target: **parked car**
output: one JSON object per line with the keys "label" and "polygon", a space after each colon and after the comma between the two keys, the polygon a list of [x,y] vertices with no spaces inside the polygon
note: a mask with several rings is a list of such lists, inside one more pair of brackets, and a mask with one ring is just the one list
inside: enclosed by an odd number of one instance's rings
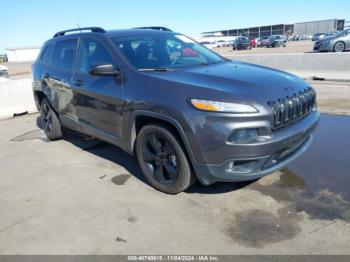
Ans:
{"label": "parked car", "polygon": [[261,37],[258,39],[257,46],[258,47],[266,47],[268,43],[269,37],[267,36],[263,36],[265,37]]}
{"label": "parked car", "polygon": [[203,41],[199,43],[209,49],[213,49],[215,45],[214,44],[214,43],[207,41]]}
{"label": "parked car", "polygon": [[227,40],[228,47],[232,47],[234,43],[234,40]]}
{"label": "parked car", "polygon": [[312,38],[312,36],[306,35],[301,35],[298,37],[298,41],[307,40],[313,39]]}
{"label": "parked car", "polygon": [[280,35],[273,35],[269,37],[266,43],[266,46],[271,48],[283,46],[284,47],[286,47],[287,43],[287,39],[284,37]]}
{"label": "parked car", "polygon": [[325,33],[324,37],[330,37],[335,35],[339,33],[338,31],[333,31],[331,32]]}
{"label": "parked car", "polygon": [[256,48],[257,46],[257,39],[255,38],[250,38],[250,44],[252,48]]}
{"label": "parked car", "polygon": [[[151,185],[164,192],[173,194],[186,190],[197,178],[204,186],[220,181],[233,181],[254,180],[282,168],[305,151],[311,143],[313,132],[320,118],[316,108],[316,94],[309,84],[294,75],[265,67],[226,59],[211,51],[182,34],[165,30],[134,29],[106,31],[100,27],[74,29],[58,32],[44,44],[39,55],[32,68],[34,97],[41,114],[41,125],[49,141],[64,138],[63,128],[71,129],[118,146],[128,153],[136,155],[142,172]],[[181,46],[180,50],[168,49],[168,45]]]}
{"label": "parked car", "polygon": [[5,54],[1,54],[0,57],[0,63],[7,62],[8,62],[7,55]]}
{"label": "parked car", "polygon": [[233,44],[233,50],[244,50],[253,48],[251,46],[250,40],[247,37],[243,36],[240,36],[236,38]]}
{"label": "parked car", "polygon": [[230,45],[226,42],[228,41],[222,40],[217,40],[219,41],[215,41],[214,46],[214,47],[218,48],[222,47],[226,47]]}
{"label": "parked car", "polygon": [[350,49],[350,29],[348,29],[333,35],[325,36],[324,38],[315,42],[314,45],[313,50],[316,51],[321,51],[338,52],[342,52]]}
{"label": "parked car", "polygon": [[316,41],[324,38],[325,34],[323,33],[317,33],[313,35],[312,40],[312,41]]}
{"label": "parked car", "polygon": [[0,79],[3,80],[5,79],[3,78],[9,78],[8,69],[6,66],[2,65],[0,65]]}
{"label": "parked car", "polygon": [[290,41],[298,41],[300,36],[298,35],[293,35],[290,39]]}

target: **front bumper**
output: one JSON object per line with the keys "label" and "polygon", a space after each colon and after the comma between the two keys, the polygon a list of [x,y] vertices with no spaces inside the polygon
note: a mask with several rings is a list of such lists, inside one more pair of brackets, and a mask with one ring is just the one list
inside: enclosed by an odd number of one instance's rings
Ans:
{"label": "front bumper", "polygon": [[331,51],[331,47],[329,46],[331,46],[330,42],[322,42],[316,41],[313,47],[314,52],[315,51]]}
{"label": "front bumper", "polygon": [[217,151],[217,154],[223,154],[227,156],[226,160],[218,164],[195,163],[194,167],[198,178],[202,184],[209,185],[219,181],[246,181],[256,179],[271,173],[282,168],[302,154],[308,148],[312,142],[312,133],[315,129],[318,123],[320,114],[317,112],[313,112],[297,123],[274,132],[264,141],[251,144],[229,145],[222,148],[222,152]]}

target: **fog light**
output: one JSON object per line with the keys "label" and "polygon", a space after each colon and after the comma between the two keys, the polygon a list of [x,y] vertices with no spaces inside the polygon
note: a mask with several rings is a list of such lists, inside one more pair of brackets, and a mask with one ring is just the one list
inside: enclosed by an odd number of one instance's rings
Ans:
{"label": "fog light", "polygon": [[228,163],[226,168],[225,171],[228,172],[233,172],[234,168],[234,166],[235,162],[233,161],[229,161],[229,163]]}
{"label": "fog light", "polygon": [[265,165],[266,166],[268,167],[273,165],[279,162],[281,155],[281,153],[276,153],[272,155],[269,159]]}
{"label": "fog light", "polygon": [[234,131],[229,138],[230,143],[231,142],[240,143],[248,142],[258,137],[258,131],[259,130],[251,128],[253,129],[239,129]]}

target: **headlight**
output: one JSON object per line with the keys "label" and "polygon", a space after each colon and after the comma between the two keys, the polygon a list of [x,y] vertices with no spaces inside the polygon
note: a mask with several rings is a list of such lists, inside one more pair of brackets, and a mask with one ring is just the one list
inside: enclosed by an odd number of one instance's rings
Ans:
{"label": "headlight", "polygon": [[219,112],[238,113],[257,113],[258,111],[256,108],[250,105],[244,104],[235,103],[223,102],[204,100],[195,99],[191,99],[191,104],[196,108],[200,110],[207,111]]}

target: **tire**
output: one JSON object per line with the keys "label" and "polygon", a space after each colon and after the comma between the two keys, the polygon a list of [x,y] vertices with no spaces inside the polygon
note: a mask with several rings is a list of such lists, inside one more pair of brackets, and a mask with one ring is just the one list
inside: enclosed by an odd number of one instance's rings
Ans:
{"label": "tire", "polygon": [[44,98],[41,104],[41,119],[42,127],[48,139],[52,141],[58,140],[62,138],[63,137],[62,128],[59,120],[56,113],[51,106],[47,99],[48,98]]}
{"label": "tire", "polygon": [[338,43],[337,41],[334,45],[333,50],[335,52],[344,52],[345,50],[345,43],[341,41],[340,41]]}
{"label": "tire", "polygon": [[145,125],[140,131],[137,137],[136,146],[136,152],[138,161],[142,171],[149,182],[153,187],[163,192],[170,194],[177,194],[187,189],[195,181],[195,177],[191,171],[191,167],[184,150],[175,136],[166,128],[159,125]]}

